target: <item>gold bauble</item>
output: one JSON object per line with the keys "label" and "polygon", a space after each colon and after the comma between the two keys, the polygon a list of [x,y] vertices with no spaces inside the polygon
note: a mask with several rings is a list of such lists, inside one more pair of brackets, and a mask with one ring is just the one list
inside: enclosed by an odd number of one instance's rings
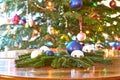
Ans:
{"label": "gold bauble", "polygon": [[50,10],[50,11],[54,10],[54,3],[51,1],[47,1],[46,4],[46,9]]}
{"label": "gold bauble", "polygon": [[68,36],[65,34],[64,34],[59,38],[62,40],[70,41]]}

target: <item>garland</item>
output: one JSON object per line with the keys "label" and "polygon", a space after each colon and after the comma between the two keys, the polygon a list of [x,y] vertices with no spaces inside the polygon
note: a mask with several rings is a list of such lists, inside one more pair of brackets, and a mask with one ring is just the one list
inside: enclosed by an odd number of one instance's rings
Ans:
{"label": "garland", "polygon": [[73,57],[69,55],[66,51],[61,51],[57,53],[55,53],[57,54],[53,56],[49,56],[44,53],[40,55],[36,56],[38,57],[32,58],[29,56],[32,54],[28,53],[23,55],[18,56],[18,59],[15,60],[16,67],[32,67],[37,68],[41,67],[50,66],[53,68],[74,68],[72,67],[81,68],[86,68],[90,67],[94,65],[94,63],[110,64],[112,63],[111,59],[104,58],[104,52],[102,51],[96,51],[93,53],[84,53],[85,56],[80,58]]}

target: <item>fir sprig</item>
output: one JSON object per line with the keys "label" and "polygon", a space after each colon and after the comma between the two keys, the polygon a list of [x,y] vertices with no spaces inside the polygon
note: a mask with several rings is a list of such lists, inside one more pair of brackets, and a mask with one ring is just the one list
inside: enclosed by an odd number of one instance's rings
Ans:
{"label": "fir sprig", "polygon": [[30,54],[25,54],[18,57],[19,58],[15,60],[16,66],[17,67],[32,67],[37,68],[41,67],[50,66],[53,68],[74,68],[72,67],[81,68],[88,68],[94,65],[94,63],[110,64],[113,62],[109,59],[105,58],[104,57],[104,52],[100,51],[96,51],[93,53],[85,53],[85,56],[80,58],[73,57],[68,54],[68,53],[64,51],[60,51],[62,52],[59,52],[59,55],[49,56],[44,53],[41,55],[40,55],[35,58],[30,58]]}

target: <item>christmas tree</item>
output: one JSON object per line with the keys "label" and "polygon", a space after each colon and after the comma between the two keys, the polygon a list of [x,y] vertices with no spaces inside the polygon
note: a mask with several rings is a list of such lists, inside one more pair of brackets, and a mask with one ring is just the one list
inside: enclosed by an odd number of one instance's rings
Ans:
{"label": "christmas tree", "polygon": [[95,44],[99,41],[105,45],[105,46],[108,45],[109,47],[108,43],[114,41],[119,41],[120,33],[119,34],[120,28],[119,29],[120,23],[120,15],[119,11],[120,7],[119,5],[120,1],[118,0],[67,0],[19,0],[0,0],[1,6],[1,16],[4,17],[4,22],[1,23],[1,29],[5,29],[5,31],[0,37],[0,49],[2,50],[6,48],[7,47],[11,49],[21,49],[34,48],[38,48],[43,45],[56,48],[56,47],[60,47],[65,48],[67,44],[73,40],[76,40],[85,44],[87,43],[91,43]]}

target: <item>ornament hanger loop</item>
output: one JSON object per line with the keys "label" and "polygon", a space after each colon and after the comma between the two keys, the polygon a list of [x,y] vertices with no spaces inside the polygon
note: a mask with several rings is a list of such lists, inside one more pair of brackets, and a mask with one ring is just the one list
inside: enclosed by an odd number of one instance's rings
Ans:
{"label": "ornament hanger loop", "polygon": [[82,17],[79,17],[79,21],[80,33],[82,30],[82,24],[83,20],[82,22]]}

